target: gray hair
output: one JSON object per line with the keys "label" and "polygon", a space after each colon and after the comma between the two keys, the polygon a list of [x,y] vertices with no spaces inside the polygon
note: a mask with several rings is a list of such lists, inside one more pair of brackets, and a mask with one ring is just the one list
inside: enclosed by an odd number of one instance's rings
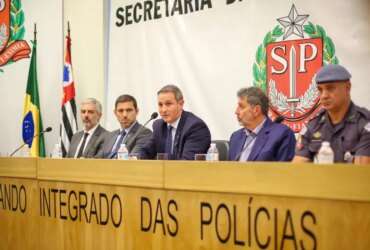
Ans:
{"label": "gray hair", "polygon": [[96,111],[100,114],[102,114],[102,107],[101,103],[96,99],[91,97],[89,98],[87,98],[80,103],[83,104],[88,104],[86,103],[94,104],[96,108]]}
{"label": "gray hair", "polygon": [[244,88],[240,89],[237,93],[238,98],[246,98],[248,104],[255,106],[257,105],[261,106],[262,113],[266,116],[268,115],[269,103],[268,97],[266,95],[260,88],[256,87],[247,87],[249,88]]}
{"label": "gray hair", "polygon": [[162,93],[167,93],[169,92],[174,94],[175,96],[176,101],[178,101],[183,100],[183,96],[182,92],[177,86],[173,85],[167,85],[163,87],[157,92],[157,96],[158,95]]}

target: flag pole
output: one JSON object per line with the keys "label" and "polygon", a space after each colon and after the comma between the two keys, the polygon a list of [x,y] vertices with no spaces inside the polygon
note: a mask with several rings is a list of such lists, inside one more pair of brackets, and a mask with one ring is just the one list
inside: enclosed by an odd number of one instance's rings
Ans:
{"label": "flag pole", "polygon": [[38,41],[37,40],[37,26],[35,22],[34,24],[34,42]]}
{"label": "flag pole", "polygon": [[67,36],[70,37],[70,23],[68,20],[67,25]]}
{"label": "flag pole", "polygon": [[[69,21],[67,21],[67,32],[66,36],[65,57],[63,72],[63,90],[62,109],[62,113],[60,129],[60,137],[62,153],[63,157],[66,156],[70,145],[72,136],[78,131],[78,128],[76,116],[77,110],[75,100],[75,90],[72,71],[71,46],[71,26]],[[64,25],[65,28],[65,22]]]}
{"label": "flag pole", "polygon": [[67,40],[67,51],[70,51],[71,49],[71,40],[70,31],[71,33],[70,27],[70,23],[68,20],[67,25],[67,38],[66,36]]}

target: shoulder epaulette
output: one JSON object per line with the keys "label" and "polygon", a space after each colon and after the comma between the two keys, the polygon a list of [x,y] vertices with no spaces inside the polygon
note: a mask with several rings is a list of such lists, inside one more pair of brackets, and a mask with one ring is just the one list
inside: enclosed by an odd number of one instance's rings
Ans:
{"label": "shoulder epaulette", "polygon": [[309,122],[315,120],[319,119],[325,114],[326,110],[322,109],[316,114],[316,115],[310,118]]}
{"label": "shoulder epaulette", "polygon": [[363,107],[354,106],[356,107],[356,111],[358,111],[358,113],[359,113],[367,119],[370,120],[370,111],[367,109]]}

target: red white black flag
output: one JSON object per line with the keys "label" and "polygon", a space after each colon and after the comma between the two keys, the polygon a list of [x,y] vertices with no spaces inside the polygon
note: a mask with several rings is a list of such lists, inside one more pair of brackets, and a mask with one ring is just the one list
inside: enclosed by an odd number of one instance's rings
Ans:
{"label": "red white black flag", "polygon": [[71,41],[69,29],[68,30],[68,34],[66,38],[66,42],[65,61],[63,69],[63,87],[62,110],[62,119],[60,129],[61,145],[63,156],[64,158],[68,151],[71,139],[74,133],[76,133],[78,129],[77,125],[77,121],[76,117],[77,111],[75,99],[75,90],[72,71],[71,50]]}

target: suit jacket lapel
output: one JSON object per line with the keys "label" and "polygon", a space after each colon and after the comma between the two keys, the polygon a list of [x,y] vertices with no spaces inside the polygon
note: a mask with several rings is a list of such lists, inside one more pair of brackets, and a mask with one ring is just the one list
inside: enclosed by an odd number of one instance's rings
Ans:
{"label": "suit jacket lapel", "polygon": [[158,152],[163,153],[165,152],[166,139],[167,131],[167,123],[166,123],[162,120],[160,125],[161,133],[159,135],[159,142],[160,140],[159,148]]}
{"label": "suit jacket lapel", "polygon": [[245,143],[246,137],[246,135],[244,129],[241,129],[238,134],[235,148],[234,159],[231,160],[239,160],[241,153],[242,150]]}
{"label": "suit jacket lapel", "polygon": [[259,132],[257,136],[256,140],[253,146],[252,151],[248,158],[248,161],[255,161],[259,155],[262,149],[266,143],[268,139],[269,130],[270,124],[273,122],[268,118],[266,118],[266,121],[262,128]]}
{"label": "suit jacket lapel", "polygon": [[83,155],[84,157],[88,156],[91,150],[97,139],[101,133],[101,128],[99,124],[98,126],[94,132],[91,136],[91,137],[87,145],[86,144],[85,150]]}
{"label": "suit jacket lapel", "polygon": [[131,149],[131,148],[133,141],[130,139],[134,138],[132,136],[136,133],[140,126],[138,122],[136,122],[134,126],[131,128],[129,132],[125,138],[123,143],[125,143],[127,147]]}
{"label": "suit jacket lapel", "polygon": [[76,136],[76,137],[75,141],[70,144],[70,149],[71,155],[69,156],[74,157],[76,154],[77,148],[83,136],[84,132],[82,131],[80,131]]}
{"label": "suit jacket lapel", "polygon": [[180,158],[182,150],[181,146],[182,148],[183,142],[182,144],[184,134],[182,132],[188,116],[188,113],[185,111],[183,111],[181,115],[180,120],[176,129],[176,132],[173,143],[173,155],[175,159]]}
{"label": "suit jacket lapel", "polygon": [[117,139],[117,137],[120,133],[120,130],[119,129],[112,132],[113,135],[109,138],[109,142],[104,147],[104,153],[103,151],[104,156],[102,157],[106,157],[110,155],[113,148],[114,144]]}

